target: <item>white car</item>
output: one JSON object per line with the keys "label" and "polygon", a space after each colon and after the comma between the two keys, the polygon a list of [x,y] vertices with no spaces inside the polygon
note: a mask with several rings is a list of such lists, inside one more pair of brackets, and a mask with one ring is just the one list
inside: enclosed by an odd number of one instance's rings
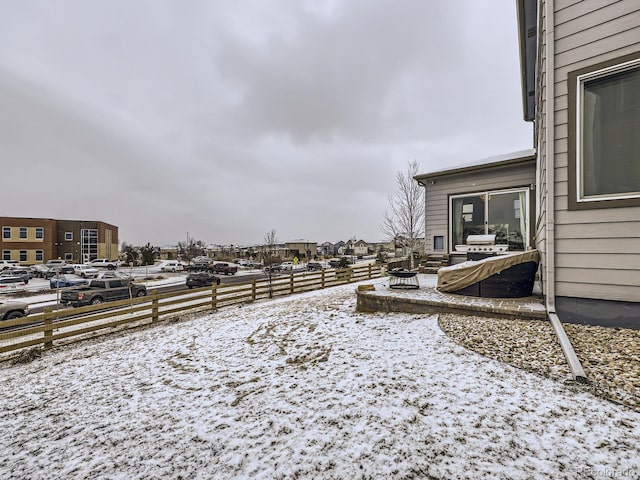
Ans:
{"label": "white car", "polygon": [[115,270],[118,266],[118,262],[113,260],[110,260],[106,258],[98,258],[100,259],[95,259],[90,261],[88,264],[89,265],[96,268],[106,268],[110,270]]}
{"label": "white car", "polygon": [[294,263],[290,261],[286,261],[288,262],[283,262],[280,264],[280,268],[282,271],[289,270],[293,270],[294,267]]}
{"label": "white car", "polygon": [[19,262],[16,260],[0,260],[0,270],[8,269],[9,268],[13,268],[17,266],[19,266]]}
{"label": "white car", "polygon": [[79,264],[72,264],[75,274],[83,278],[95,278],[99,275],[99,270],[89,265]]}
{"label": "white car", "polygon": [[119,278],[133,280],[134,277],[130,274],[120,271],[113,271],[110,270],[106,271],[101,271],[96,278],[98,279]]}
{"label": "white car", "polygon": [[160,265],[160,271],[165,272],[179,272],[184,270],[184,267],[182,263],[178,261],[167,261]]}

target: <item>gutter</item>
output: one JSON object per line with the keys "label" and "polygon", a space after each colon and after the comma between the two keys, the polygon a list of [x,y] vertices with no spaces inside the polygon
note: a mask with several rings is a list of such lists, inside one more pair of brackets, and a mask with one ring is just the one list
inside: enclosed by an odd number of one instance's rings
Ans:
{"label": "gutter", "polygon": [[545,255],[546,289],[546,308],[548,317],[555,331],[557,337],[570,368],[573,379],[580,382],[587,382],[586,375],[580,362],[556,312],[555,299],[555,174],[555,110],[555,91],[554,24],[554,0],[546,0],[545,7],[545,49],[546,69],[545,102],[547,108],[545,126],[545,161],[546,199],[545,242],[546,250]]}

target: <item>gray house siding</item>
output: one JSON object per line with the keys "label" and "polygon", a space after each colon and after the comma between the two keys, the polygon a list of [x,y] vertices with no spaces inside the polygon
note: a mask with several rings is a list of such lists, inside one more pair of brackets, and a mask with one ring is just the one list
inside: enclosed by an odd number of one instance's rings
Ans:
{"label": "gray house siding", "polygon": [[555,68],[555,146],[556,267],[557,275],[556,295],[637,301],[640,297],[640,247],[628,252],[630,243],[640,244],[640,208],[598,209],[568,212],[568,110],[567,74],[571,71],[640,50],[640,2],[583,2],[557,1],[555,5]]}
{"label": "gray house siding", "polygon": [[[550,30],[544,17],[546,2],[542,0],[539,4],[541,18],[538,31],[538,64],[536,119],[536,144],[539,154],[537,199],[539,212],[536,228],[536,245],[543,255],[543,265],[545,252],[547,208],[546,198],[545,169],[550,166],[554,169],[554,200],[555,296],[561,318],[580,317],[579,311],[594,307],[593,300],[623,302],[617,305],[640,314],[638,303],[640,299],[640,207],[600,208],[569,210],[569,96],[568,73],[640,51],[640,2],[636,0],[558,0],[553,2],[554,76],[554,105],[547,105],[545,91],[547,66],[545,38]],[[555,151],[553,160],[546,159],[545,146],[547,112],[553,107],[554,118],[553,133]],[[543,292],[548,294],[545,282],[543,273]]]}
{"label": "gray house siding", "polygon": [[[452,253],[449,236],[449,199],[451,195],[470,194],[486,191],[528,187],[535,184],[535,157],[530,157],[522,164],[499,166],[493,168],[480,170],[471,169],[455,173],[442,172],[421,175],[417,178],[425,186],[425,245],[427,254]],[[434,246],[434,236],[444,236],[444,251],[435,251]],[[532,220],[534,209],[530,199],[529,212]],[[532,224],[530,220],[529,231],[531,232]]]}

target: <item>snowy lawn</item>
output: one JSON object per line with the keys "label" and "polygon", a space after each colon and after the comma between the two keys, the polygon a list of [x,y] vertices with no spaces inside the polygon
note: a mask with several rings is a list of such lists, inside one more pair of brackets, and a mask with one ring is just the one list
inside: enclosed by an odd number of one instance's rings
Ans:
{"label": "snowy lawn", "polygon": [[52,478],[185,479],[234,478],[471,478],[639,478],[640,414],[562,384],[486,358],[457,346],[439,330],[436,317],[401,314],[356,314],[354,284],[246,306],[225,308],[211,314],[69,346],[46,354],[28,365],[0,365],[3,413],[0,425],[0,478],[48,479]]}

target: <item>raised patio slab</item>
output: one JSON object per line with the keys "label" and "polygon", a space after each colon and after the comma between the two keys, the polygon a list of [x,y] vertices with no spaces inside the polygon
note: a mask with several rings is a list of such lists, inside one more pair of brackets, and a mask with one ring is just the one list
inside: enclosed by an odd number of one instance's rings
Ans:
{"label": "raised patio slab", "polygon": [[455,313],[505,318],[533,319],[546,320],[546,310],[542,297],[537,295],[521,298],[487,298],[466,296],[440,292],[436,290],[437,280],[437,275],[431,274],[417,274],[420,288],[413,290],[398,290],[389,288],[389,277],[384,277],[373,282],[374,290],[360,290],[356,291],[357,299],[357,310],[362,311],[402,312],[419,314],[448,313]]}

